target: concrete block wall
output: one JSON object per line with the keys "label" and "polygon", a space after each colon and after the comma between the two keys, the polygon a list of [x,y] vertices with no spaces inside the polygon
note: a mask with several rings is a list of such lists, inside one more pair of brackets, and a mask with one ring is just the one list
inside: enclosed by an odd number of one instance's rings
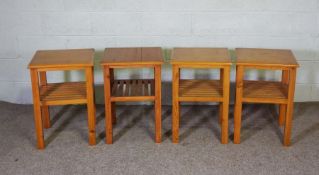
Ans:
{"label": "concrete block wall", "polygon": [[[226,1],[214,0],[129,0],[123,1],[112,0],[0,0],[0,100],[16,103],[32,103],[29,74],[27,66],[35,51],[39,49],[95,48],[97,52],[96,57],[96,66],[105,47],[158,46],[164,47],[167,61],[171,47],[227,47],[231,49],[239,47],[281,48],[292,49],[301,66],[298,72],[295,101],[319,101],[319,0],[269,0],[265,1],[247,0],[230,0]],[[66,80],[78,80],[83,78],[83,74],[79,72],[55,72],[49,74],[49,81],[54,82]],[[185,70],[182,76],[186,78],[197,77],[218,77],[218,72],[206,70],[200,71]],[[139,76],[146,77],[152,75],[151,70],[132,70],[118,71],[116,75],[120,78]],[[281,76],[279,72],[267,72],[248,71],[247,77],[253,79],[258,78],[277,79]],[[165,65],[163,69],[163,80],[168,83],[171,79],[170,66]],[[96,83],[99,87],[102,83],[102,73],[98,66],[95,71],[96,77]],[[102,88],[97,87],[97,101],[103,103]],[[170,84],[165,82],[163,91],[170,92]],[[164,104],[170,103],[170,97],[163,95]],[[232,69],[232,82],[236,73]]]}

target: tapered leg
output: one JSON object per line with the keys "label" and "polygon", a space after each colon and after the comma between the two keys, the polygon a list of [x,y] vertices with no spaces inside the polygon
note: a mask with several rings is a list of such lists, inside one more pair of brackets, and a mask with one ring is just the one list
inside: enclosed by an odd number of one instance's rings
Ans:
{"label": "tapered leg", "polygon": [[[280,126],[283,126],[285,122],[285,118],[287,105],[285,104],[280,104],[279,107],[279,115],[278,122]],[[287,86],[289,78],[289,74],[288,70],[283,70],[282,73],[282,84],[286,84]]]}
{"label": "tapered leg", "polygon": [[39,149],[43,149],[45,148],[43,132],[43,126],[41,115],[40,99],[39,88],[39,79],[38,74],[36,69],[30,69],[31,80],[32,86],[33,99],[34,115],[35,127],[36,131],[37,143],[37,148]]}
{"label": "tapered leg", "polygon": [[[51,127],[50,122],[49,106],[43,105],[41,107],[42,115],[43,125],[45,129],[46,127],[46,129]],[[46,72],[40,72],[40,85],[47,85],[47,79]]]}
{"label": "tapered leg", "polygon": [[157,66],[155,66],[154,77],[155,75],[155,141],[156,143],[160,143],[161,141],[161,130],[162,126],[161,115],[161,66],[159,65]]}
{"label": "tapered leg", "polygon": [[284,133],[284,146],[288,146],[290,145],[290,141],[292,124],[292,117],[293,113],[294,97],[295,88],[296,76],[296,68],[291,68],[289,72],[289,76],[288,91],[288,100],[286,114],[285,126]]}
{"label": "tapered leg", "polygon": [[235,101],[234,120],[234,142],[235,144],[239,144],[240,142],[241,123],[242,107],[242,102],[243,88],[243,84],[244,68],[241,66],[237,66],[236,77],[236,97]]}
{"label": "tapered leg", "polygon": [[86,83],[87,101],[88,119],[88,127],[89,133],[88,131],[89,137],[89,144],[91,145],[95,145],[96,143],[95,124],[96,123],[95,116],[95,111],[94,92],[94,88],[93,67],[88,67],[90,68],[86,68],[85,73],[86,71]]}
{"label": "tapered leg", "polygon": [[180,71],[178,66],[174,65],[173,64],[173,69],[172,84],[173,88],[172,89],[173,100],[172,105],[172,142],[174,143],[178,143],[179,141],[179,118],[180,118],[179,114],[180,110],[178,98],[179,89],[179,85]]}
{"label": "tapered leg", "polygon": [[104,66],[104,85],[105,103],[105,115],[106,121],[105,119],[106,125],[106,143],[108,144],[112,144],[113,142],[113,136],[112,115],[112,110],[111,97],[111,93],[110,76],[110,69],[108,66]]}
{"label": "tapered leg", "polygon": [[228,120],[229,104],[229,100],[230,82],[230,68],[228,67],[224,67],[223,80],[223,100],[222,107],[223,105],[222,112],[222,119],[221,124],[222,128],[221,135],[221,143],[223,144],[227,144],[228,142]]}

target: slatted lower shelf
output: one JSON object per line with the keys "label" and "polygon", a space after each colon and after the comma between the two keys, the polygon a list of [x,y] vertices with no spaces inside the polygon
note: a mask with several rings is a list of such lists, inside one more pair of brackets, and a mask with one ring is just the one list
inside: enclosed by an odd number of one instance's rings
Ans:
{"label": "slatted lower shelf", "polygon": [[128,80],[114,80],[113,85],[112,83],[111,101],[151,101],[155,99],[154,95],[155,93],[155,89],[154,80],[152,79],[132,79]]}
{"label": "slatted lower shelf", "polygon": [[287,85],[283,85],[281,82],[265,81],[244,81],[243,86],[243,102],[249,102],[270,103],[286,103],[287,101]]}
{"label": "slatted lower shelf", "polygon": [[67,82],[63,83],[52,83],[40,87],[40,100],[42,105],[56,105],[75,104],[82,104],[87,102],[86,95],[86,86],[85,82]]}
{"label": "slatted lower shelf", "polygon": [[222,91],[222,86],[219,80],[180,80],[179,87],[179,101],[222,101],[223,94]]}

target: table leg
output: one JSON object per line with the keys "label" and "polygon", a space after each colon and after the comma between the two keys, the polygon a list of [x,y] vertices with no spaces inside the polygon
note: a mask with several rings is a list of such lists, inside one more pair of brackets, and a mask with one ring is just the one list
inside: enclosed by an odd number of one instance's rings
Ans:
{"label": "table leg", "polygon": [[[116,103],[114,102],[111,103],[112,113],[112,123],[115,124],[116,124],[116,111],[115,107]],[[110,79],[111,85],[109,86],[112,87],[115,77],[114,74],[114,68],[110,68]],[[113,88],[109,88],[111,89]]]}
{"label": "table leg", "polygon": [[111,104],[112,118],[112,124],[114,124],[115,125],[117,121],[116,118],[116,102],[112,102]]}
{"label": "table leg", "polygon": [[228,142],[228,120],[229,104],[229,100],[230,82],[230,67],[224,67],[223,74],[223,101],[222,106],[223,106],[222,110],[222,114],[221,127],[222,128],[221,135],[221,143],[223,144],[227,144]]}
{"label": "table leg", "polygon": [[43,149],[45,148],[43,132],[43,126],[41,115],[40,99],[39,88],[39,80],[38,73],[36,69],[30,69],[31,80],[32,86],[33,98],[34,116],[35,125],[37,141],[37,148],[39,149]]}
{"label": "table leg", "polygon": [[[45,129],[46,127],[46,129],[51,127],[50,120],[49,106],[45,105],[42,105],[41,107],[42,115],[43,125]],[[40,85],[47,85],[47,79],[46,72],[43,71],[43,73],[41,70],[40,75]]]}
{"label": "table leg", "polygon": [[172,89],[172,96],[173,94],[172,100],[173,98],[172,107],[172,142],[174,143],[178,143],[179,141],[179,123],[180,113],[179,115],[180,110],[178,98],[179,91],[179,87],[180,71],[178,66],[174,65],[173,64],[173,69],[172,84],[173,88]]}
{"label": "table leg", "polygon": [[[279,115],[278,122],[280,126],[283,126],[285,122],[285,118],[287,105],[285,104],[280,104],[279,107]],[[282,84],[286,84],[286,85],[288,84],[289,74],[288,70],[283,70],[282,73]]]}
{"label": "table leg", "polygon": [[289,71],[289,75],[288,92],[288,100],[286,112],[286,116],[284,134],[284,146],[288,146],[290,145],[290,141],[292,124],[292,117],[293,113],[294,97],[295,90],[296,74],[296,68],[291,68]]}
{"label": "table leg", "polygon": [[243,84],[244,68],[241,66],[237,66],[236,77],[236,97],[235,101],[234,120],[234,142],[235,144],[239,144],[240,142],[241,123],[242,107],[243,86]]}
{"label": "table leg", "polygon": [[160,143],[161,141],[161,130],[162,126],[161,115],[161,67],[162,66],[158,65],[154,67],[155,85],[155,141],[156,143]]}
{"label": "table leg", "polygon": [[[223,104],[222,101],[219,105],[219,123],[221,126],[222,122],[223,108]],[[220,84],[223,85],[224,73],[223,75],[224,70],[222,67],[220,70]]]}
{"label": "table leg", "polygon": [[218,119],[220,126],[222,123],[223,109],[223,102],[220,102],[219,105],[219,114],[218,118],[219,117]]}
{"label": "table leg", "polygon": [[106,125],[106,143],[108,144],[112,144],[113,142],[113,134],[112,117],[113,119],[112,112],[111,95],[111,84],[110,79],[111,81],[110,73],[110,69],[108,66],[104,66],[104,83],[105,109],[105,115],[106,121],[105,119]]}
{"label": "table leg", "polygon": [[95,118],[95,111],[94,92],[94,77],[93,68],[91,67],[87,68],[86,67],[85,73],[86,71],[86,85],[87,101],[88,119],[88,127],[89,133],[88,131],[89,139],[89,144],[91,145],[95,145],[96,143],[95,124],[96,123]]}

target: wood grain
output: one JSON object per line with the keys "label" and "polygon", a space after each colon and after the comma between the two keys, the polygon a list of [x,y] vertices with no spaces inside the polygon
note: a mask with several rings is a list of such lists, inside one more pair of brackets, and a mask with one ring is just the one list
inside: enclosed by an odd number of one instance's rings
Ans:
{"label": "wood grain", "polygon": [[236,68],[236,96],[235,100],[234,119],[234,144],[239,144],[240,142],[241,123],[242,107],[243,86],[244,67],[238,65]]}
{"label": "wood grain", "polygon": [[237,61],[236,65],[255,66],[253,65],[258,66],[266,67],[264,66],[281,67],[299,67],[299,65],[296,60],[291,50],[277,49],[266,49],[246,48],[236,48]]}
{"label": "wood grain", "polygon": [[[179,126],[180,118],[179,114],[180,106],[180,102],[220,102],[220,107],[219,122],[221,125],[221,144],[228,144],[228,111],[229,99],[230,69],[231,61],[227,48],[174,48],[172,52],[171,63],[173,66],[173,76],[172,78],[173,92],[172,137],[173,143],[179,143]],[[214,68],[220,69],[220,80],[198,80],[180,79],[180,68],[204,69],[202,68],[216,69]]]}
{"label": "wood grain", "polygon": [[180,70],[178,66],[177,65],[173,65],[172,81],[172,103],[172,142],[174,143],[178,143],[179,141],[179,124],[180,112],[179,96],[179,88]]}
{"label": "wood grain", "polygon": [[95,105],[94,94],[94,80],[93,67],[89,67],[85,69],[86,83],[86,92],[88,115],[88,128],[89,144],[91,145],[95,145],[96,143],[95,125],[96,121],[95,117],[96,115]]}
{"label": "wood grain", "polygon": [[161,71],[161,65],[156,65],[154,69],[155,81],[155,141],[156,143],[160,143],[161,142],[162,134],[162,128],[161,107]]}
{"label": "wood grain", "polygon": [[[50,120],[49,106],[45,105],[43,105],[41,106],[42,116],[43,124],[44,128],[46,128],[47,129],[51,127]],[[40,86],[46,86],[47,84],[47,79],[46,72],[39,72],[40,76]]]}
{"label": "wood grain", "polygon": [[150,65],[150,66],[159,64],[163,64],[163,58],[162,51],[160,47],[144,47],[140,48],[106,48],[104,54],[105,52],[104,56],[101,61],[101,65],[105,65],[112,66],[116,65],[121,66],[121,65],[127,67],[128,65],[132,66],[137,64],[140,65]]}
{"label": "wood grain", "polygon": [[[234,143],[236,144],[240,143],[241,114],[242,112],[242,103],[262,103],[279,104],[279,125],[285,125],[283,143],[284,146],[290,146],[290,141],[292,124],[293,104],[296,79],[296,70],[299,66],[295,58],[290,50],[262,49],[236,49],[237,59],[236,84],[236,99],[234,117]],[[245,68],[280,70],[282,71],[282,78],[281,82],[265,81],[249,81],[243,80]]]}
{"label": "wood grain", "polygon": [[87,103],[86,89],[86,85],[85,82],[67,82],[65,83],[51,83],[40,87],[40,94],[41,104],[44,105],[57,105],[76,104],[83,104]]}
{"label": "wood grain", "polygon": [[285,125],[284,132],[284,140],[283,142],[284,146],[290,146],[290,141],[292,125],[292,121],[294,102],[293,103],[295,90],[296,76],[296,68],[291,68],[289,72],[289,78],[288,85],[289,83],[288,94],[288,101],[286,111]]}
{"label": "wood grain", "polygon": [[36,52],[32,60],[29,65],[29,68],[52,68],[58,70],[59,68],[68,67],[67,69],[69,69],[69,67],[78,67],[82,69],[87,66],[93,66],[93,63],[94,49],[69,49],[67,50],[40,50]]}
{"label": "wood grain", "polygon": [[174,48],[172,52],[171,60],[171,64],[180,64],[178,65],[185,64],[193,64],[193,62],[196,66],[198,64],[215,65],[231,65],[231,62],[229,54],[227,48]]}
{"label": "wood grain", "polygon": [[[31,74],[31,78],[33,97],[34,108],[35,114],[34,113],[38,147],[40,149],[44,149],[43,128],[50,128],[50,123],[49,106],[54,105],[79,104],[87,104],[88,110],[88,119],[89,141],[89,145],[95,145],[95,116],[94,93],[93,61],[94,49],[71,49],[67,50],[40,50],[36,52],[28,67],[29,67]],[[48,83],[46,75],[47,71],[64,71],[67,70],[80,70],[85,71],[86,78],[86,82],[74,82],[52,83]]]}
{"label": "wood grain", "polygon": [[[278,122],[280,126],[283,126],[285,122],[285,118],[287,105],[285,104],[280,104],[279,107],[279,115]],[[282,79],[281,81],[284,86],[288,86],[289,75],[289,71],[285,70],[283,70],[282,73]]]}
{"label": "wood grain", "polygon": [[[154,101],[155,105],[155,142],[160,144],[161,140],[161,71],[161,66],[163,63],[163,57],[161,49],[160,47],[148,48],[143,47],[141,48],[109,48],[105,49],[104,57],[100,63],[103,66],[104,72],[105,106],[106,122],[106,144],[112,144],[112,120],[115,124],[115,102],[144,101]],[[154,79],[124,79],[119,80],[114,78],[114,69],[119,69],[122,68],[152,68],[154,71]]]}
{"label": "wood grain", "polygon": [[228,128],[229,102],[230,80],[230,68],[231,67],[227,66],[223,68],[223,76],[222,80],[223,84],[222,83],[223,89],[223,97],[222,106],[223,106],[222,110],[221,129],[222,127],[221,136],[221,143],[223,144],[227,144],[228,142]]}
{"label": "wood grain", "polygon": [[103,68],[104,74],[104,88],[105,106],[105,121],[106,131],[105,129],[106,135],[106,144],[112,144],[113,142],[113,128],[112,123],[113,125],[112,118],[112,106],[110,98],[111,98],[111,84],[110,73],[110,69],[108,66],[104,66]]}
{"label": "wood grain", "polygon": [[200,99],[200,101],[221,101],[223,100],[222,95],[223,88],[219,80],[180,80],[179,91],[179,98],[178,96],[179,101],[197,101],[197,99]]}

